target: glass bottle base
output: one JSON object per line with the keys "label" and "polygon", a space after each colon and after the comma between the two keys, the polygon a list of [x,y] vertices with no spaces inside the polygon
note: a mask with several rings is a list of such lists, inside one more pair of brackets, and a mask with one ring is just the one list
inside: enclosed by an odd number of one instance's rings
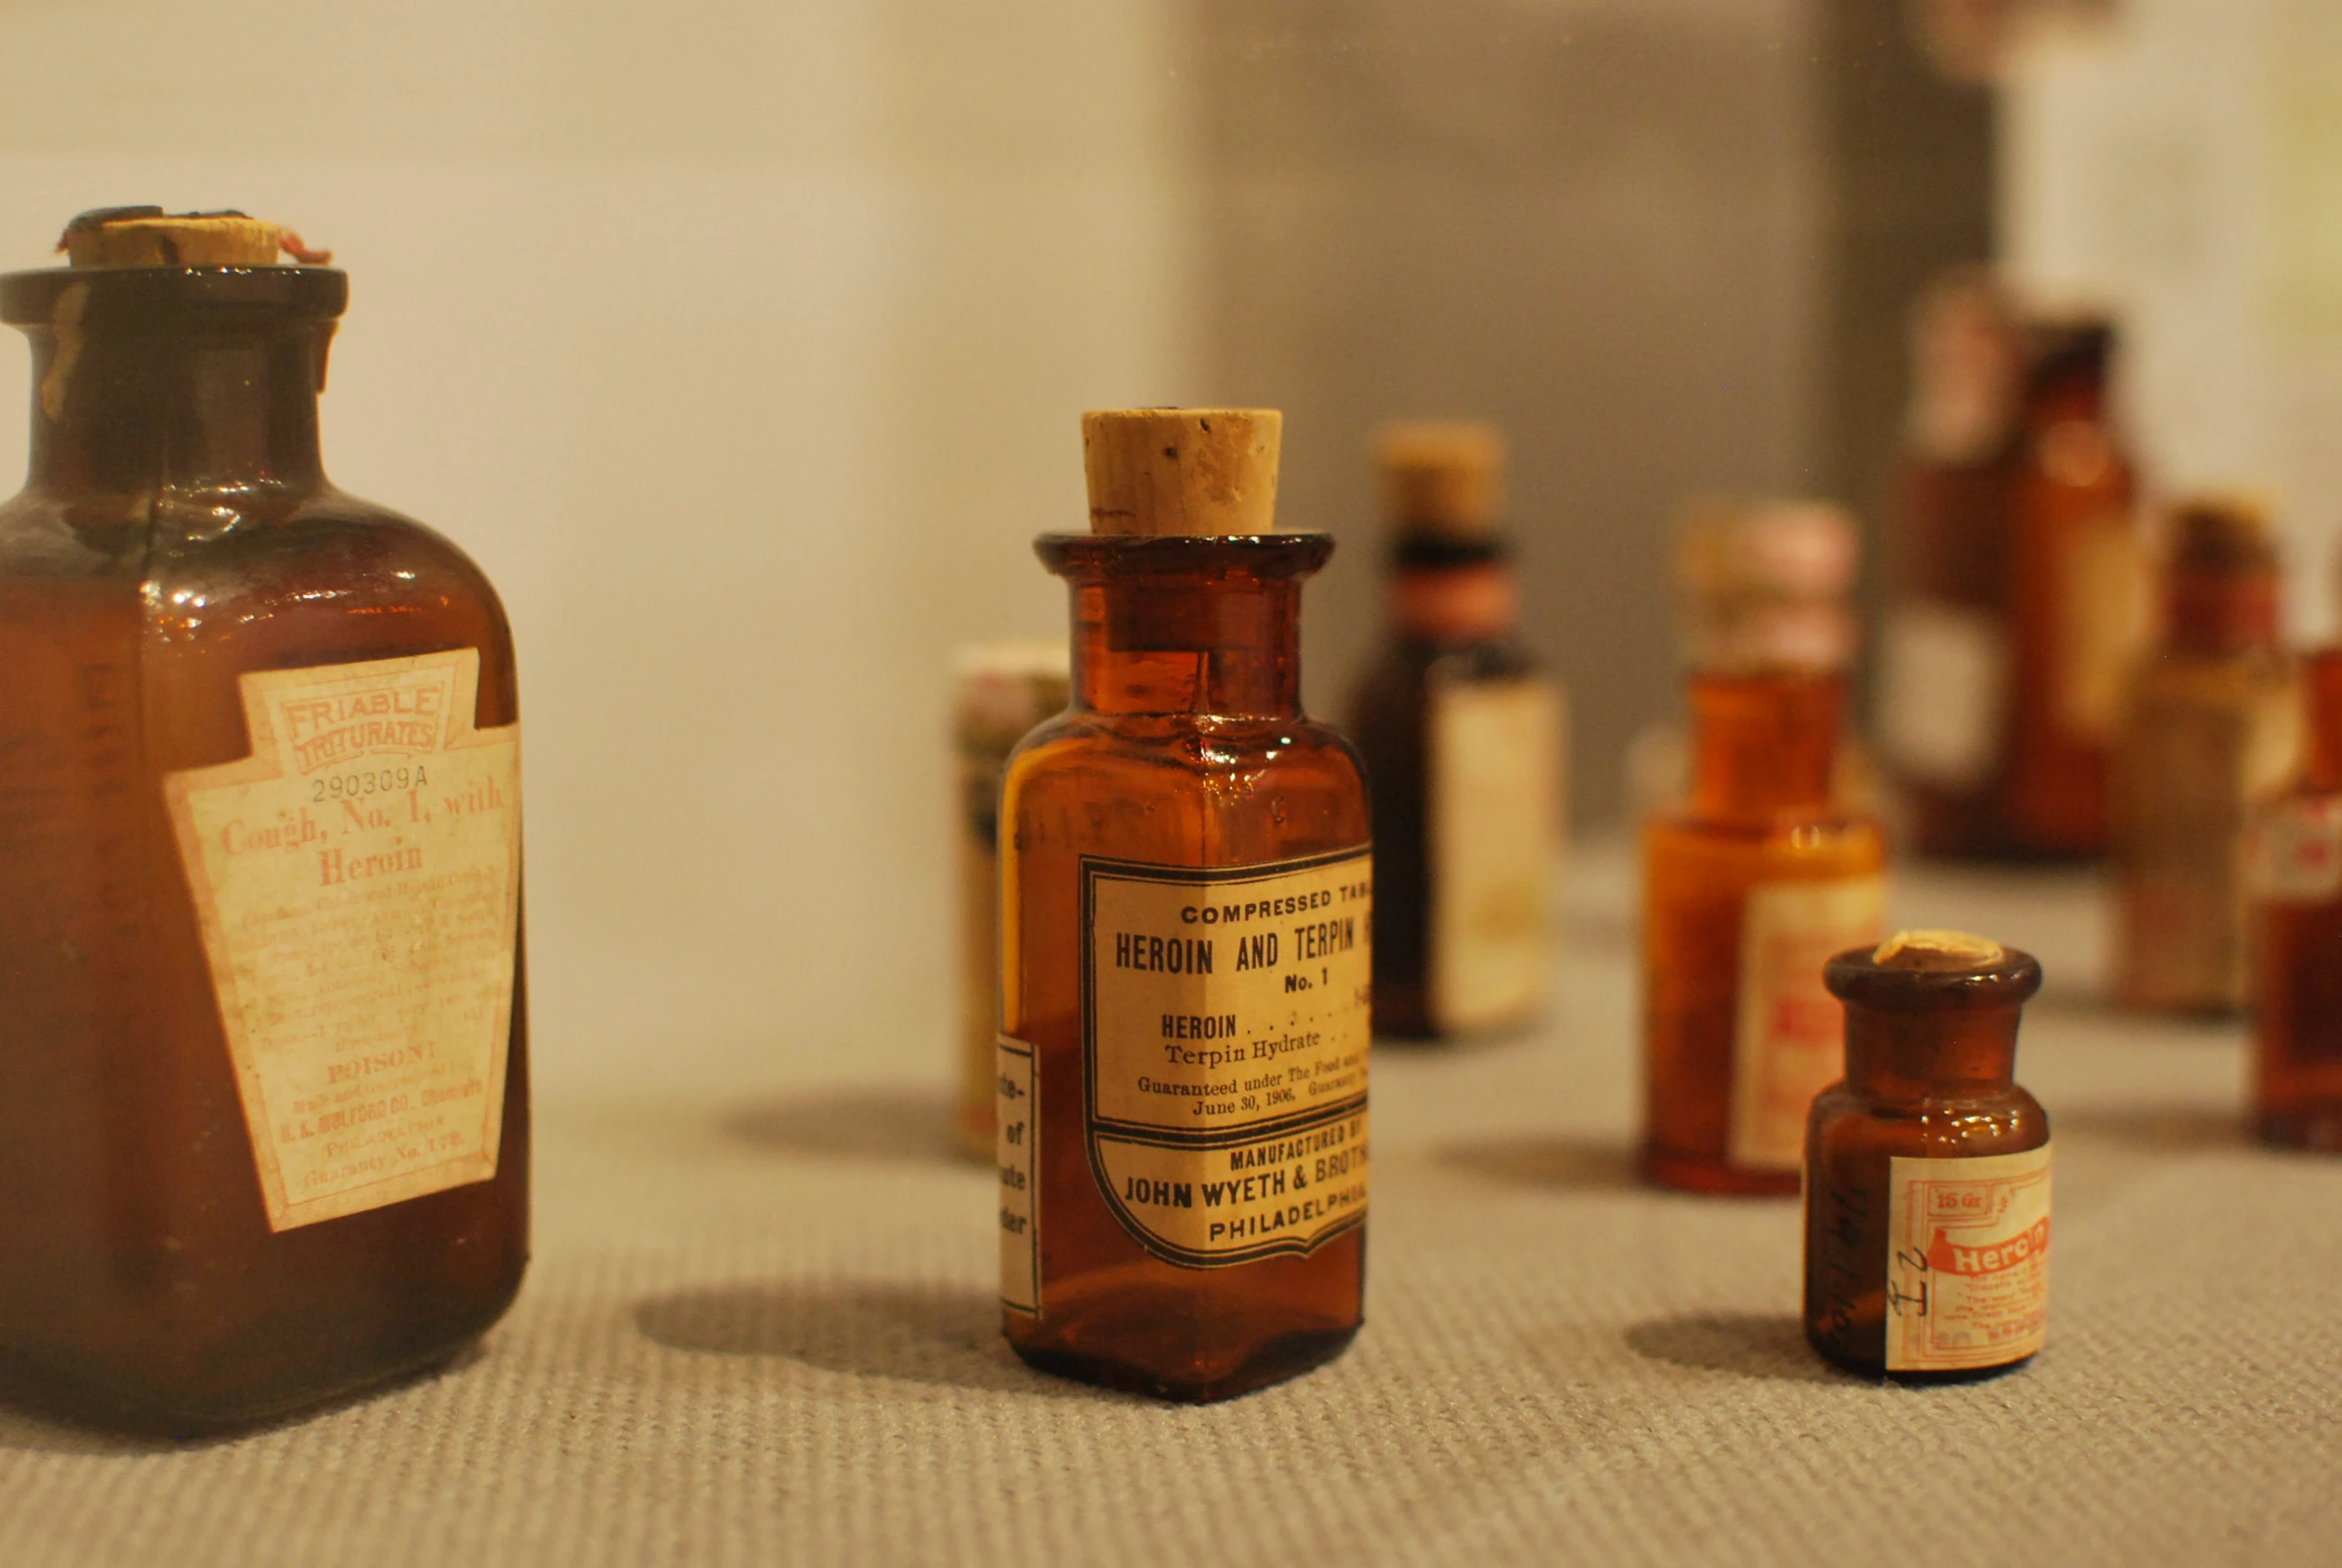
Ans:
{"label": "glass bottle base", "polygon": [[2261,1142],[2279,1147],[2323,1153],[2342,1153],[2342,1104],[2308,1110],[2287,1112],[2261,1112],[2255,1120],[2255,1131]]}
{"label": "glass bottle base", "polygon": [[1990,1379],[2024,1366],[2033,1358],[2031,1354],[2009,1361],[1986,1366],[1946,1370],[1887,1370],[1882,1352],[1859,1354],[1848,1353],[1809,1330],[1807,1337],[1811,1346],[1822,1358],[1841,1369],[1867,1377],[1912,1386],[1970,1383]]}
{"label": "glass bottle base", "polygon": [[1270,1339],[1228,1370],[1189,1377],[1174,1375],[1100,1354],[1011,1343],[1019,1356],[1035,1369],[1068,1379],[1178,1403],[1205,1404],[1240,1396],[1299,1375],[1338,1357],[1355,1337],[1359,1324],[1340,1329],[1301,1330]]}
{"label": "glass bottle base", "polygon": [[1800,1172],[1749,1169],[1708,1159],[1687,1157],[1646,1147],[1641,1164],[1644,1176],[1654,1185],[1707,1195],[1752,1196],[1794,1196],[1802,1189]]}

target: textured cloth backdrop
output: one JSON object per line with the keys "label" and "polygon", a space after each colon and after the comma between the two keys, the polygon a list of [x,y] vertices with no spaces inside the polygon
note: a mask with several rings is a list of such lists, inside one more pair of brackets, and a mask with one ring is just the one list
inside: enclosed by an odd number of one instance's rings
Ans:
{"label": "textured cloth backdrop", "polygon": [[133,1446],[0,1414],[0,1564],[964,1563],[1927,1563],[2336,1562],[2342,1539],[2342,1163],[2261,1151],[2239,1138],[2242,1030],[2114,1018],[2092,1002],[2097,921],[2081,880],[1911,873],[1897,887],[1899,920],[1975,928],[2038,953],[2052,979],[2028,1014],[2018,1071],[2051,1110],[2058,1153],[2050,1345],[2028,1369],[1974,1385],[1906,1390],[1832,1372],[1806,1351],[1796,1321],[1800,1247],[1796,1201],[1701,1200],[1642,1189],[1631,1177],[1636,1008],[1630,876],[1615,850],[1574,867],[1557,1014],[1535,1037],[1441,1053],[1379,1051],[1369,1325],[1344,1360],[1300,1380],[1217,1408],[1168,1408],[1031,1374],[997,1338],[991,1177],[944,1155],[940,1080],[853,1079],[811,1047],[802,1079],[733,1105],[637,1099],[541,1107],[538,1255],[517,1308],[477,1351],[438,1376],[234,1441]]}

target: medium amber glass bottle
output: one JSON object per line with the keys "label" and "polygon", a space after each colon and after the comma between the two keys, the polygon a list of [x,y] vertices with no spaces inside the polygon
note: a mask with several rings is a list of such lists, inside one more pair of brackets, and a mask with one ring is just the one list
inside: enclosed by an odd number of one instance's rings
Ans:
{"label": "medium amber glass bottle", "polygon": [[2248,1001],[2245,836],[2249,806],[2286,782],[2298,760],[2301,714],[2295,667],[2278,639],[2279,574],[2276,554],[2259,510],[2246,502],[2201,500],[2176,507],[2163,585],[2164,629],[2160,646],[2137,667],[2129,683],[2113,753],[2110,801],[2112,820],[2113,991],[2119,1002],[2135,1008],[2234,1012]]}
{"label": "medium amber glass bottle", "polygon": [[2050,1128],[2039,1102],[2012,1081],[2020,1007],[2040,987],[2040,966],[2026,954],[1959,932],[1913,932],[1830,961],[1828,989],[1845,1004],[1845,1076],[1813,1105],[1807,1146],[1805,1319],[1808,1338],[1822,1355],[1853,1370],[1917,1381],[1943,1381],[2007,1366],[2038,1351],[2045,1335],[2049,1222]]}
{"label": "medium amber glass bottle", "polygon": [[1660,1184],[1708,1192],[1786,1195],[1797,1190],[1806,1114],[1814,1095],[1838,1075],[1835,1012],[1820,981],[1824,962],[1850,945],[1877,941],[1884,921],[1885,840],[1873,819],[1844,811],[1831,794],[1844,685],[1836,674],[1771,668],[1696,673],[1689,684],[1694,728],[1693,789],[1682,809],[1652,819],[1644,829],[1643,939],[1646,1063],[1645,1170]]}
{"label": "medium amber glass bottle", "polygon": [[519,977],[517,734],[511,640],[496,597],[477,569],[437,534],[333,488],[320,467],[316,402],[347,280],[322,266],[276,267],[280,232],[238,217],[170,221],[150,209],[76,221],[72,267],[0,278],[0,314],[34,341],[31,476],[0,516],[0,1383],[11,1396],[69,1416],[127,1428],[189,1433],[270,1418],[444,1359],[495,1321],[516,1291],[526,1258],[528,1135]]}
{"label": "medium amber glass bottle", "polygon": [[1549,911],[1562,834],[1565,709],[1561,690],[1516,638],[1520,599],[1510,543],[1498,529],[1504,444],[1494,427],[1474,424],[1392,425],[1380,434],[1378,455],[1393,533],[1386,584],[1388,635],[1354,694],[1349,729],[1366,763],[1375,832],[1378,918],[1374,948],[1374,1021],[1377,1033],[1433,1039],[1518,1025],[1536,1015],[1545,994],[1550,955]]}
{"label": "medium amber glass bottle", "polygon": [[2256,967],[2253,1007],[2256,1027],[2253,1100],[2257,1132],[2270,1143],[2342,1153],[2342,649],[2328,648],[2307,656],[2303,671],[2307,710],[2304,763],[2293,784],[2255,813],[2250,856]]}
{"label": "medium amber glass bottle", "polygon": [[1299,582],[1331,553],[1327,536],[1271,531],[1280,416],[1273,411],[1146,409],[1084,416],[1093,534],[1043,536],[1039,553],[1073,588],[1074,697],[1069,712],[1032,733],[1011,760],[1003,797],[1001,1230],[1006,1336],[1029,1363],[1073,1377],[1190,1402],[1223,1398],[1284,1378],[1338,1354],[1362,1321],[1372,901],[1366,800],[1356,756],[1298,705]]}

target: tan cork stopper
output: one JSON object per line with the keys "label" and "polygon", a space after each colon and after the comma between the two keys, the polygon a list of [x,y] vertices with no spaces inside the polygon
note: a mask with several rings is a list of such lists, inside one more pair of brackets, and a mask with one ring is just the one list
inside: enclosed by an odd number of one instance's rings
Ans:
{"label": "tan cork stopper", "polygon": [[1282,414],[1276,409],[1146,408],[1088,411],[1081,418],[1092,527],[1097,534],[1198,536],[1240,536],[1273,533]]}
{"label": "tan cork stopper", "polygon": [[69,225],[59,243],[72,267],[177,267],[222,266],[254,267],[275,265],[282,250],[304,263],[330,262],[330,253],[308,251],[298,234],[280,225],[233,212],[172,215],[155,208],[105,209],[81,215]]}
{"label": "tan cork stopper", "polygon": [[1504,435],[1496,425],[1478,420],[1388,423],[1377,432],[1375,447],[1387,514],[1392,523],[1419,531],[1456,536],[1480,536],[1493,529],[1504,507],[1507,449]]}
{"label": "tan cork stopper", "polygon": [[1951,930],[1911,930],[1900,932],[1878,947],[1872,955],[1874,964],[1882,968],[1936,972],[1961,972],[1991,968],[2006,959],[2006,950],[1999,944],[1974,934]]}

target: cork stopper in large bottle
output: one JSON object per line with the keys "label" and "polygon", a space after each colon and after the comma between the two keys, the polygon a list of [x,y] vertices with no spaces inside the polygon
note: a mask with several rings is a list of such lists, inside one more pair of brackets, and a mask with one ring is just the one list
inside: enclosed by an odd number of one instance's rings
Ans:
{"label": "cork stopper in large bottle", "polygon": [[1408,531],[1454,537],[1477,537],[1489,533],[1496,525],[1504,504],[1506,445],[1502,431],[1492,423],[1473,421],[1425,421],[1386,424],[1377,433],[1375,447],[1387,515],[1393,524]]}
{"label": "cork stopper in large bottle", "polygon": [[1273,409],[1143,408],[1088,411],[1081,419],[1093,533],[1101,534],[1223,537],[1274,533],[1274,509],[1281,435],[1281,411]]}
{"label": "cork stopper in large bottle", "polygon": [[281,225],[252,218],[238,211],[168,215],[159,207],[130,207],[93,210],[74,218],[58,243],[72,267],[261,267],[274,265],[281,251],[306,265],[330,262],[332,253],[309,250],[297,233]]}

